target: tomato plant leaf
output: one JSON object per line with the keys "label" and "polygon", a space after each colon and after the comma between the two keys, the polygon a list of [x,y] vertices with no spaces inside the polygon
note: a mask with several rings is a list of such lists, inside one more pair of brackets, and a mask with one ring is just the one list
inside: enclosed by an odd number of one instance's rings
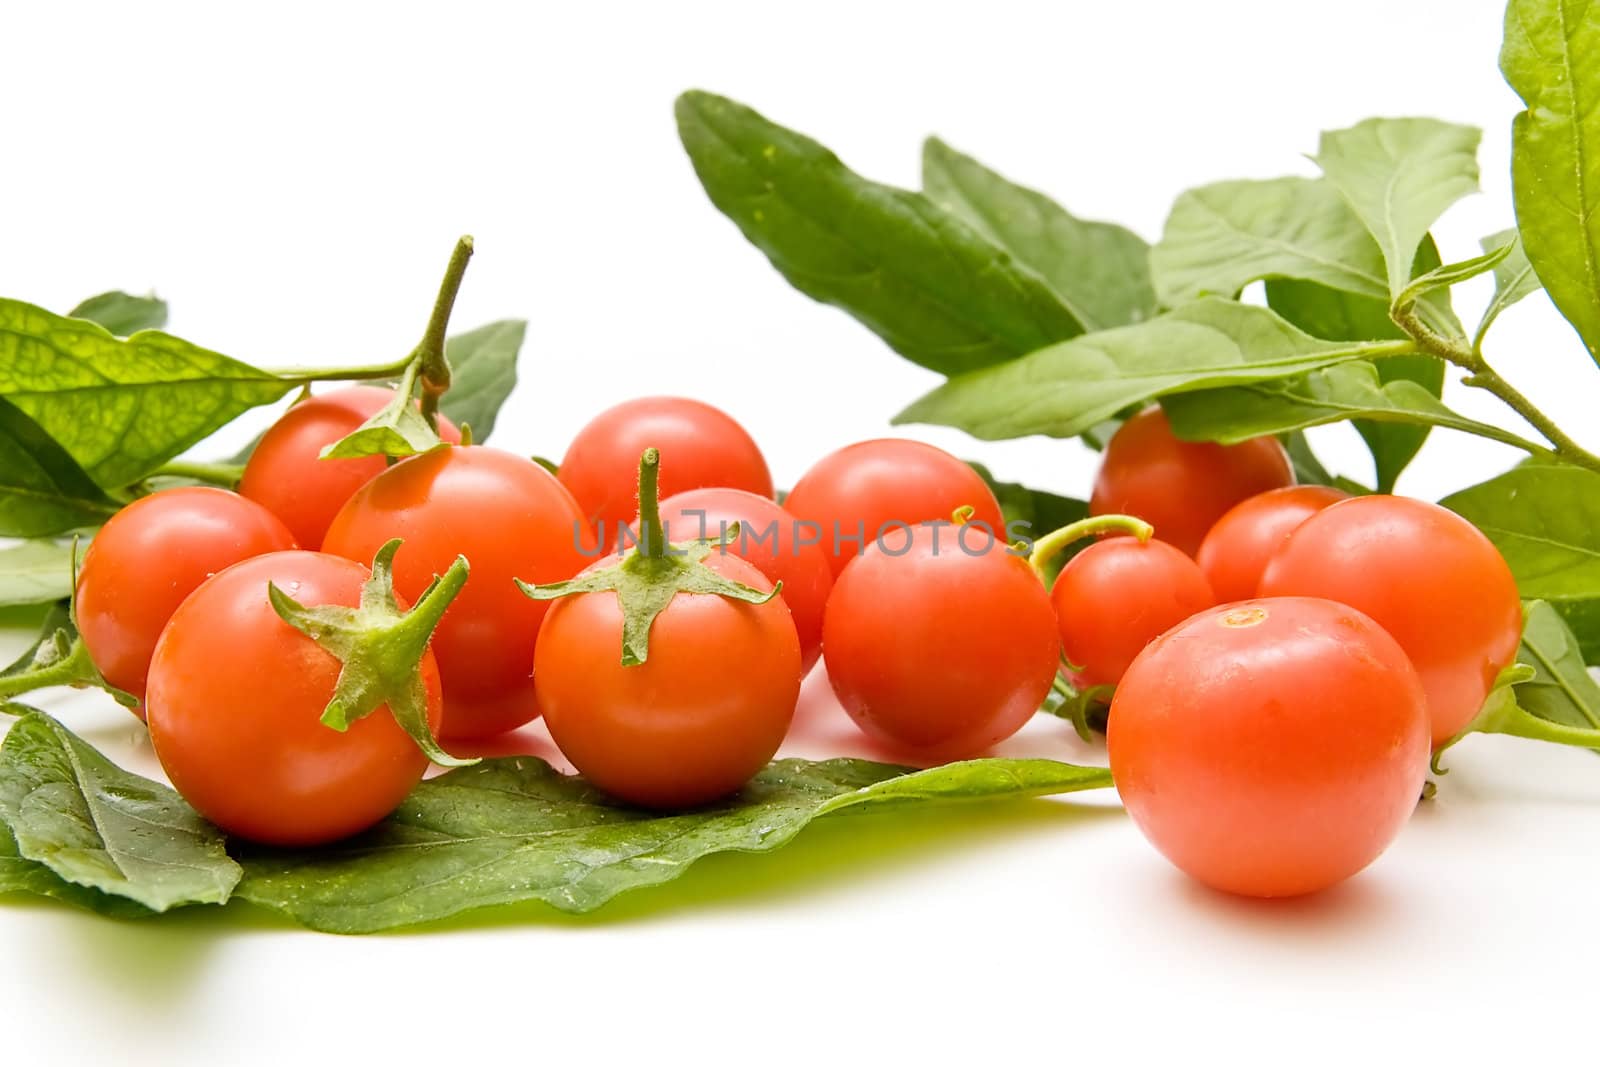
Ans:
{"label": "tomato plant leaf", "polygon": [[1388,298],[1397,299],[1412,281],[1412,266],[1424,237],[1444,211],[1462,197],[1478,190],[1477,150],[1482,133],[1475,128],[1424,118],[1383,119],[1372,118],[1346,129],[1323,132],[1315,160],[1330,183],[1342,194],[1380,246],[1386,266]]}
{"label": "tomato plant leaf", "polygon": [[98,324],[116,336],[126,337],[143,330],[159,330],[167,324],[168,304],[154,295],[141,297],[118,291],[111,291],[86,299],[68,313],[71,318],[86,319]]}
{"label": "tomato plant leaf", "polygon": [[458,425],[471,425],[474,440],[481,443],[492,433],[498,413],[516,384],[517,359],[524,341],[527,323],[523,320],[503,320],[448,338],[446,345],[446,355],[452,369],[451,387],[439,401],[439,410]]}
{"label": "tomato plant leaf", "polygon": [[39,628],[39,637],[11,663],[0,670],[0,679],[6,678],[26,673],[36,668],[40,651],[49,643],[52,650],[50,655],[59,656],[79,638],[72,619],[69,606],[64,600],[51,605],[46,612]]}
{"label": "tomato plant leaf", "polygon": [[1600,22],[1590,0],[1511,0],[1507,7],[1500,63],[1504,76],[1527,107],[1513,121],[1512,178],[1517,221],[1526,255],[1556,306],[1575,328],[1594,359],[1600,360]]}
{"label": "tomato plant leaf", "polygon": [[988,240],[1043,279],[1088,332],[1145,321],[1155,314],[1155,296],[1150,276],[1148,243],[1123,226],[1079,219],[1039,192],[1015,184],[934,137],[924,143],[922,166],[923,195],[962,219]]}
{"label": "tomato plant leaf", "polygon": [[1521,239],[1515,230],[1506,230],[1484,237],[1481,242],[1486,251],[1510,242],[1511,246],[1507,255],[1494,265],[1495,288],[1494,295],[1486,308],[1475,336],[1474,349],[1481,349],[1485,335],[1501,312],[1540,289],[1541,283],[1526,255]]}
{"label": "tomato plant leaf", "polygon": [[959,375],[923,397],[897,416],[895,422],[920,422],[955,426],[986,440],[1037,434],[1066,438],[1085,432],[1126,407],[1176,392],[1289,377],[1337,362],[1411,350],[1407,342],[1332,342],[1310,337],[1269,310],[1218,298],[1205,298],[1146,323],[1095,333],[1045,348],[1004,365]]}
{"label": "tomato plant leaf", "polygon": [[444,443],[420,412],[411,394],[408,390],[403,394],[399,392],[381,409],[344,437],[324,447],[319,455],[321,459],[356,458],[370,456],[408,457],[443,447]]}
{"label": "tomato plant leaf", "polygon": [[100,524],[116,512],[117,505],[39,424],[5,398],[0,396],[0,536],[21,537],[42,537]]}
{"label": "tomato plant leaf", "polygon": [[923,195],[872,182],[855,174],[819,143],[771,122],[747,107],[705,92],[691,91],[677,99],[676,114],[680,138],[708,195],[793,286],[814,299],[849,312],[909,360],[947,375],[999,363],[1083,332],[1083,326],[1040,277]]}
{"label": "tomato plant leaf", "polygon": [[132,900],[71,883],[57,876],[46,865],[21,857],[9,828],[0,821],[0,894],[21,893],[51,898],[115,918],[142,918],[154,914],[151,910]]}
{"label": "tomato plant leaf", "polygon": [[1056,794],[1109,786],[1109,771],[1042,760],[982,759],[918,772],[863,760],[781,761],[769,765],[739,794],[724,803],[682,814],[655,814],[621,805],[576,777],[564,776],[534,757],[487,760],[422,783],[386,822],[347,842],[303,853],[241,848],[246,874],[235,895],[316,929],[341,933],[364,933],[438,920],[472,908],[536,900],[566,912],[591,912],[624,891],[672,881],[698,859],[720,852],[766,852],[782,846],[813,820],[840,810],[929,801]]}
{"label": "tomato plant leaf", "polygon": [[59,316],[20,301],[0,299],[0,393],[53,437],[101,487],[116,488],[136,482],[251,407],[275,401],[299,384],[161,333],[148,330],[121,341],[93,322]]}
{"label": "tomato plant leaf", "polygon": [[20,856],[41,864],[67,882],[126,898],[157,912],[188,903],[224,903],[241,875],[240,868],[226,854],[221,836],[167,787],[121,770],[49,716],[32,710],[14,723],[0,748],[0,820],[8,825]]}
{"label": "tomato plant leaf", "polygon": [[1525,604],[1525,625],[1517,660],[1533,669],[1533,677],[1515,685],[1515,699],[1523,709],[1538,717],[1573,727],[1600,729],[1600,686],[1587,669],[1578,640],[1556,610],[1544,600],[1534,600]]}
{"label": "tomato plant leaf", "polygon": [[1577,636],[1585,662],[1600,662],[1600,474],[1567,464],[1528,461],[1501,475],[1445,498],[1440,502],[1473,522],[1493,541],[1511,567],[1523,598],[1548,601]]}
{"label": "tomato plant leaf", "polygon": [[22,541],[11,547],[0,550],[0,606],[47,603],[67,598],[72,593],[72,546],[68,543],[42,539]]}

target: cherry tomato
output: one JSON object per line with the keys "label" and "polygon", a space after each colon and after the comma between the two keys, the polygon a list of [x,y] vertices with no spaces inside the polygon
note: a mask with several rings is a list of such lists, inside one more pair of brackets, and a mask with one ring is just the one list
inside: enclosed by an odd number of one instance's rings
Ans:
{"label": "cherry tomato", "polygon": [[[295,551],[268,554],[232,566],[204,584],[177,609],[161,637],[150,669],[149,722],[153,747],[173,785],[197,811],[229,833],[272,845],[307,846],[343,838],[388,816],[422,777],[428,761],[384,706],[339,732],[319,721],[333,694],[342,663],[277,616],[266,595],[270,581],[304,604],[358,605],[368,569],[352,561],[318,553]],[[437,727],[441,712],[439,673],[430,653],[424,653],[421,670],[430,722]]]}
{"label": "cherry tomato", "polygon": [[1125,807],[1147,839],[1174,864],[1207,886],[1263,898],[1307,894],[1330,886],[1365,868],[1396,836],[1418,800],[1430,757],[1423,685],[1401,648],[1377,623],[1346,605],[1311,597],[1248,600],[1207,610],[1158,638],[1134,661],[1117,690],[1110,709],[1108,743],[1111,769]]}
{"label": "cherry tomato", "polygon": [[1522,615],[1518,591],[1510,569],[1491,542],[1467,520],[1438,505],[1403,497],[1379,495],[1353,498],[1328,507],[1298,527],[1269,562],[1259,587],[1263,596],[1323,596],[1353,606],[1377,621],[1400,643],[1420,675],[1426,691],[1434,744],[1442,744],[1465,728],[1476,715],[1501,671],[1513,663],[1520,642]]}
{"label": "cherry tomato", "polygon": [[771,499],[736,489],[699,489],[675,495],[661,504],[661,514],[669,538],[674,541],[716,538],[732,523],[740,524],[740,534],[728,542],[727,550],[753,564],[773,583],[782,582],[781,596],[790,609],[802,649],[802,674],[809,672],[820,656],[823,610],[833,582],[829,561],[818,542],[810,540],[809,531],[798,528],[796,518]]}
{"label": "cherry tomato", "polygon": [[1211,527],[1195,556],[1220,603],[1248,599],[1257,596],[1261,576],[1269,560],[1296,528],[1313,515],[1330,505],[1349,498],[1349,494],[1335,488],[1315,485],[1303,485],[1270,490],[1249,498],[1230,509]]}
{"label": "cherry tomato", "polygon": [[580,509],[554,476],[529,459],[481,446],[457,446],[431,451],[393,466],[361,488],[340,511],[328,531],[323,550],[355,560],[371,560],[382,544],[397,536],[405,541],[394,560],[395,589],[405,598],[415,600],[437,574],[443,573],[458,554],[467,557],[471,570],[466,585],[443,616],[431,643],[443,679],[445,710],[439,737],[452,740],[484,738],[518,727],[539,715],[533,684],[534,645],[548,605],[525,598],[513,582],[518,576],[532,582],[553,582],[573,576],[597,555]]}
{"label": "cherry tomato", "polygon": [[824,622],[824,656],[831,684],[842,706],[869,735],[933,760],[973,757],[1016,732],[1032,716],[1049,691],[1059,663],[1060,645],[1050,598],[1026,561],[977,528],[922,524],[909,531],[889,532],[840,574],[827,603]]}
{"label": "cherry tomato", "polygon": [[1142,542],[1128,537],[1116,537],[1089,545],[1070,560],[1058,576],[1050,592],[1065,659],[1075,667],[1076,682],[1082,687],[1117,684],[1135,657],[1157,636],[1216,602],[1213,592],[1195,561],[1171,545],[1153,538]]}
{"label": "cherry tomato", "polygon": [[1261,437],[1228,446],[1179,440],[1173,433],[1164,412],[1155,405],[1130,418],[1109,440],[1093,489],[1089,510],[1091,515],[1115,513],[1131,514],[1153,524],[1157,536],[1193,557],[1211,526],[1235,504],[1259,493],[1293,484],[1294,477],[1286,451],[1274,437]]}
{"label": "cherry tomato", "polygon": [[[394,395],[391,389],[356,384],[294,403],[264,434],[246,463],[238,492],[266,507],[289,528],[302,548],[318,549],[334,516],[355,491],[387,468],[382,456],[320,460],[321,449],[345,437],[390,402]],[[453,423],[441,416],[437,427],[441,440],[458,444],[461,435]]]}
{"label": "cherry tomato", "polygon": [[768,465],[753,439],[738,422],[717,408],[695,400],[677,397],[645,397],[624,402],[597,415],[573,438],[559,467],[559,478],[576,499],[592,528],[600,528],[606,546],[615,543],[620,529],[632,523],[638,514],[634,489],[639,454],[647,447],[656,447],[663,457],[662,498],[687,490],[708,487],[736,488],[772,499],[774,490]]}
{"label": "cherry tomato", "polygon": [[829,454],[809,469],[785,499],[784,508],[817,532],[825,552],[829,555],[835,577],[881,534],[900,537],[898,525],[948,521],[959,507],[974,508],[969,524],[983,524],[998,537],[1005,537],[1005,520],[992,490],[967,463],[932,445],[904,439],[877,439],[856,443]]}
{"label": "cherry tomato", "polygon": [[111,685],[142,698],[148,669],[160,632],[181,602],[211,575],[249,557],[297,547],[289,530],[262,506],[226,490],[207,487],[184,487],[165,490],[134,501],[111,518],[95,536],[83,558],[76,585],[76,614],[84,645],[96,667]]}
{"label": "cherry tomato", "polygon": [[[655,619],[649,633],[649,654],[646,662],[625,666],[620,662],[623,616],[615,592],[580,593],[554,602],[539,636],[534,673],[547,725],[560,750],[584,776],[605,791],[637,805],[658,808],[681,808],[709,802],[736,790],[770,761],[785,736],[799,696],[801,647],[786,604],[777,597],[757,606],[709,594],[677,594]],[[765,592],[773,586],[756,567],[735,556],[712,553],[704,564],[726,577]]]}

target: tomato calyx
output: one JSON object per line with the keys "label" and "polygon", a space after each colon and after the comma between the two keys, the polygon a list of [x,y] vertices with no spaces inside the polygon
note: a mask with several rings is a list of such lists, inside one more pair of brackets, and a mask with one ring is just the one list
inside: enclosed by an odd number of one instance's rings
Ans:
{"label": "tomato calyx", "polygon": [[1048,588],[1050,584],[1049,563],[1071,544],[1081,539],[1106,533],[1124,533],[1134,535],[1141,543],[1147,541],[1154,535],[1154,526],[1134,516],[1114,513],[1088,517],[1069,524],[1036,540],[1028,558],[1029,565]]}
{"label": "tomato calyx", "polygon": [[723,537],[670,544],[660,517],[658,494],[660,455],[656,448],[647,448],[640,457],[638,478],[639,528],[637,543],[618,563],[562,581],[537,586],[517,579],[516,584],[530,599],[545,601],[590,592],[616,592],[623,616],[621,663],[625,666],[638,666],[647,662],[649,633],[655,619],[679,593],[710,594],[750,604],[764,604],[780,593],[781,581],[766,593],[718,574],[703,562],[711,552],[721,550],[729,537],[737,537],[737,523],[731,526]]}
{"label": "tomato calyx", "polygon": [[1059,673],[1052,683],[1052,689],[1041,710],[1070,722],[1081,739],[1086,742],[1095,742],[1097,733],[1104,734],[1107,718],[1107,711],[1116,686],[1108,684],[1095,685],[1080,689]]}
{"label": "tomato calyx", "polygon": [[1459,733],[1438,747],[1432,755],[1431,770],[1438,775],[1449,773],[1440,761],[1445,752],[1467,736],[1474,733],[1498,734],[1583,748],[1600,750],[1600,729],[1570,726],[1537,716],[1522,707],[1516,696],[1515,688],[1536,678],[1538,672],[1530,665],[1515,662],[1500,673],[1476,717]]}
{"label": "tomato calyx", "polygon": [[479,760],[453,757],[441,748],[427,720],[426,692],[421,673],[421,660],[439,620],[468,578],[467,559],[459,555],[443,576],[437,576],[408,612],[400,609],[393,586],[392,562],[402,543],[398,538],[388,542],[378,551],[356,609],[338,605],[302,606],[274,583],[268,583],[268,598],[277,615],[343,664],[333,694],[320,719],[325,726],[340,732],[386,704],[396,721],[433,763],[448,767],[470,766]]}

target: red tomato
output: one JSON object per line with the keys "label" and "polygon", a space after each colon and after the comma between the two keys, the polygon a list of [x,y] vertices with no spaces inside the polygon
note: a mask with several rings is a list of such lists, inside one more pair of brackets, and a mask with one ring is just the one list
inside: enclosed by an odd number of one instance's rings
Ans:
{"label": "red tomato", "polygon": [[1313,515],[1330,505],[1349,498],[1349,494],[1335,488],[1315,485],[1303,485],[1270,490],[1252,497],[1234,506],[1213,525],[1199,548],[1196,559],[1220,602],[1248,599],[1257,596],[1261,576],[1269,560],[1296,528]]}
{"label": "red tomato", "polygon": [[82,560],[76,587],[76,617],[87,652],[109,684],[142,698],[151,657],[162,629],[182,601],[211,575],[249,557],[297,547],[289,530],[262,506],[224,489],[205,487],[183,487],[165,490],[134,501],[111,518],[92,541]]}
{"label": "red tomato", "polygon": [[974,756],[1016,732],[1034,714],[1050,689],[1060,660],[1060,646],[1049,596],[1025,560],[977,529],[920,525],[908,533],[889,533],[841,573],[828,600],[824,622],[824,656],[831,684],[842,706],[868,734],[936,761]]}
{"label": "red tomato", "polygon": [[1423,680],[1436,746],[1450,739],[1472,722],[1501,671],[1513,663],[1520,642],[1522,615],[1518,591],[1510,569],[1491,542],[1467,520],[1438,505],[1403,497],[1378,495],[1353,498],[1328,507],[1299,526],[1269,562],[1259,587],[1263,596],[1323,596],[1353,606],[1377,621],[1400,643]]}
{"label": "red tomato", "polygon": [[[340,733],[319,721],[332,696],[343,664],[277,616],[266,595],[271,582],[303,604],[357,606],[369,570],[351,561],[314,552],[274,552],[233,566],[207,582],[180,606],[162,635],[151,666],[148,703],[152,744],[175,789],[200,813],[227,832],[274,846],[309,846],[346,837],[386,817],[421,779],[428,761],[384,705]],[[421,667],[430,722],[437,727],[442,709],[439,675],[430,652],[424,654]]]}
{"label": "red tomato", "polygon": [[577,504],[549,472],[527,458],[480,446],[438,449],[393,466],[361,488],[337,515],[324,542],[324,550],[354,560],[371,560],[384,543],[398,536],[404,542],[393,562],[395,586],[400,595],[414,601],[438,573],[442,574],[459,553],[468,559],[471,569],[466,585],[444,615],[431,641],[443,680],[445,703],[441,739],[479,739],[518,727],[539,715],[533,686],[534,645],[548,605],[524,597],[513,581],[519,577],[532,582],[553,582],[573,576],[598,554]]}
{"label": "red tomato", "polygon": [[[334,516],[355,491],[387,468],[384,456],[321,460],[321,449],[347,436],[386,405],[395,396],[391,389],[356,384],[294,403],[263,436],[247,461],[238,492],[266,507],[288,527],[302,547],[318,549]],[[441,440],[458,444],[461,435],[453,423],[441,416],[437,427]]]}
{"label": "red tomato", "polygon": [[854,444],[829,454],[809,469],[787,496],[784,505],[789,512],[818,531],[824,551],[829,555],[835,577],[882,533],[903,539],[902,525],[949,521],[958,508],[973,507],[970,525],[982,524],[1004,539],[1006,524],[993,491],[967,463],[934,446],[911,440],[877,439]]}
{"label": "red tomato", "polygon": [[646,397],[624,402],[597,415],[573,438],[559,467],[559,478],[576,499],[592,529],[598,525],[608,546],[615,542],[620,529],[632,523],[637,516],[635,485],[639,456],[646,447],[656,447],[663,458],[660,498],[692,489],[710,487],[736,488],[769,498],[775,494],[766,461],[754,441],[739,423],[717,408],[695,400],[677,397]]}
{"label": "red tomato", "polygon": [[[635,804],[656,808],[681,808],[706,803],[736,790],[770,761],[783,740],[797,703],[800,680],[800,646],[788,609],[780,597],[756,606],[710,594],[677,594],[654,620],[649,635],[649,657],[643,664],[621,664],[623,614],[613,591],[576,594],[553,603],[538,640],[535,675],[547,726],[561,751],[585,777],[608,793]],[[726,577],[764,591],[773,586],[754,566],[732,555],[711,554],[704,564]]]}
{"label": "red tomato", "polygon": [[1182,441],[1173,434],[1164,411],[1153,405],[1128,420],[1108,442],[1090,501],[1090,515],[1125,513],[1152,523],[1157,536],[1193,557],[1211,526],[1234,505],[1259,493],[1293,484],[1294,478],[1287,452],[1274,437],[1259,437],[1230,446]]}
{"label": "red tomato", "polygon": [[1162,541],[1117,537],[1089,545],[1067,563],[1050,590],[1065,659],[1074,666],[1079,687],[1117,684],[1135,657],[1156,637],[1200,611],[1213,606],[1217,601],[1198,565],[1184,553]]}
{"label": "red tomato", "polygon": [[771,583],[782,582],[781,596],[789,608],[800,640],[803,674],[809,671],[820,656],[823,610],[833,582],[830,564],[819,543],[811,540],[811,530],[798,528],[796,518],[769,498],[734,489],[701,489],[675,495],[661,503],[661,515],[669,539],[675,542],[717,537],[732,523],[740,524],[740,535],[728,542],[728,551],[755,565]]}
{"label": "red tomato", "polygon": [[1378,624],[1352,608],[1326,600],[1296,597],[1247,601],[1207,610],[1158,638],[1134,661],[1117,690],[1109,712],[1108,743],[1110,764],[1122,801],[1145,837],[1177,867],[1214,889],[1273,898],[1315,892],[1355,874],[1377,857],[1397,835],[1419,798],[1430,756],[1423,686],[1401,648]]}

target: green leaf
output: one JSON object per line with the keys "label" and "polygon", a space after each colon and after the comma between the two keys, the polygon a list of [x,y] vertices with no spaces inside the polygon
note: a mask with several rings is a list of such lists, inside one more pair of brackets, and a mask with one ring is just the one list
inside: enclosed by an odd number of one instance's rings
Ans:
{"label": "green leaf", "polygon": [[119,488],[146,476],[246,410],[282,397],[299,383],[257,369],[163,333],[146,331],[121,341],[93,322],[59,316],[22,302],[0,299],[0,393],[53,437],[101,487]]}
{"label": "green leaf", "polygon": [[921,195],[862,179],[817,142],[770,122],[750,108],[711,94],[692,90],[675,103],[680,138],[709,197],[803,294],[851,313],[906,358],[947,375],[999,363],[1083,332],[1083,326],[1042,280],[956,217]]}
{"label": "green leaf", "polygon": [[1600,361],[1600,22],[1590,0],[1511,0],[1507,7],[1500,66],[1508,82],[1528,107],[1513,120],[1512,174],[1517,221],[1526,254],[1554,303],[1578,332],[1593,358]]}
{"label": "green leaf", "polygon": [[[42,537],[100,524],[116,512],[117,506],[48,432],[4,397],[0,397],[0,536],[21,537]],[[4,338],[0,335],[0,355],[3,355]]]}
{"label": "green leaf", "polygon": [[48,643],[51,647],[48,657],[59,658],[67,654],[78,637],[76,628],[72,620],[70,607],[64,600],[51,605],[40,624],[38,637],[33,644],[8,665],[0,671],[0,679],[27,673],[37,667],[39,654]]}
{"label": "green leaf", "polygon": [[525,320],[503,320],[448,338],[446,354],[452,370],[451,387],[440,400],[439,410],[458,425],[471,425],[474,440],[481,443],[491,435],[499,411],[516,384],[517,358],[523,343],[527,324]]}
{"label": "green leaf", "polygon": [[[998,481],[985,465],[968,460],[970,466],[981,476],[995,494],[1006,523],[1006,536],[1010,541],[1024,536],[1029,542],[1086,517],[1089,508],[1084,501],[1030,488],[1018,483]],[[1077,542],[1050,559],[1047,574],[1052,582],[1062,566],[1088,542]]]}
{"label": "green leaf", "polygon": [[1495,269],[1512,253],[1515,241],[1508,241],[1504,244],[1486,250],[1484,254],[1451,264],[1443,265],[1413,279],[1402,291],[1395,300],[1395,306],[1403,308],[1429,294],[1448,289],[1457,284]]}
{"label": "green leaf", "polygon": [[420,412],[412,395],[408,392],[398,393],[379,411],[346,436],[324,447],[320,454],[320,459],[336,459],[381,456],[403,458],[427,452],[443,446],[441,439]]}
{"label": "green leaf", "polygon": [[1155,313],[1155,296],[1150,277],[1148,242],[1119,225],[1078,219],[1043,194],[1013,183],[933,137],[924,143],[922,170],[923,195],[967,222],[979,233],[1043,279],[1086,330],[1093,331],[1149,320]]}
{"label": "green leaf", "polygon": [[1387,267],[1387,297],[1397,298],[1412,280],[1412,266],[1425,235],[1449,206],[1478,189],[1477,149],[1482,136],[1478,129],[1425,118],[1381,119],[1375,117],[1347,129],[1323,132],[1316,160],[1331,184],[1343,195],[1377,241]]}
{"label": "green leaf", "polygon": [[313,852],[291,853],[251,848],[241,854],[246,873],[236,896],[290,916],[310,928],[341,933],[364,933],[438,920],[473,908],[537,900],[567,912],[591,912],[624,891],[671,881],[704,856],[725,852],[763,852],[779,848],[817,818],[840,810],[923,802],[1055,794],[1109,786],[1109,771],[1042,760],[979,759],[919,772],[860,760],[782,761],[769,765],[739,795],[715,806],[679,815],[650,814],[613,801],[578,778],[563,776],[536,758],[493,759],[422,783],[388,820],[357,838]]}
{"label": "green leaf", "polygon": [[69,317],[88,320],[98,324],[116,336],[126,337],[143,330],[159,330],[167,324],[168,304],[153,295],[141,297],[113,290],[87,299],[69,312]]}
{"label": "green leaf", "polygon": [[1600,661],[1600,474],[1566,464],[1528,461],[1497,477],[1448,497],[1440,502],[1473,522],[1493,541],[1511,567],[1523,598],[1547,600],[1575,632],[1586,662]]}
{"label": "green leaf", "polygon": [[1487,250],[1510,243],[1511,247],[1507,255],[1494,266],[1495,292],[1485,311],[1475,336],[1474,349],[1481,349],[1484,337],[1501,312],[1541,288],[1540,280],[1528,260],[1520,237],[1515,230],[1504,230],[1483,238],[1480,243]]}
{"label": "green leaf", "polygon": [[156,912],[191,903],[223,903],[242,873],[225,852],[220,834],[204,821],[169,788],[121,770],[57,722],[42,713],[31,712],[18,719],[0,746],[0,818],[9,828],[20,856],[41,864],[65,881],[129,899]]}
{"label": "green leaf", "polygon": [[67,598],[72,593],[72,548],[70,544],[49,540],[30,540],[0,550],[0,606],[47,603]]}
{"label": "green leaf", "polygon": [[1088,335],[1039,350],[1011,363],[958,376],[914,403],[894,420],[955,426],[985,440],[1040,434],[1067,438],[1085,432],[1127,406],[1178,392],[1290,377],[1337,362],[1392,353],[1401,342],[1354,343],[1317,340],[1299,331],[1269,310],[1215,297],[1193,302],[1149,322]]}
{"label": "green leaf", "polygon": [[1515,699],[1523,709],[1541,718],[1573,727],[1600,729],[1600,687],[1588,671],[1577,639],[1556,610],[1545,601],[1535,600],[1525,604],[1525,627],[1517,660],[1533,668],[1533,678],[1515,685]]}
{"label": "green leaf", "polygon": [[155,913],[133,901],[74,884],[59,877],[43,864],[23,858],[9,829],[4,823],[0,823],[0,894],[19,893],[52,898],[114,918],[143,918]]}

